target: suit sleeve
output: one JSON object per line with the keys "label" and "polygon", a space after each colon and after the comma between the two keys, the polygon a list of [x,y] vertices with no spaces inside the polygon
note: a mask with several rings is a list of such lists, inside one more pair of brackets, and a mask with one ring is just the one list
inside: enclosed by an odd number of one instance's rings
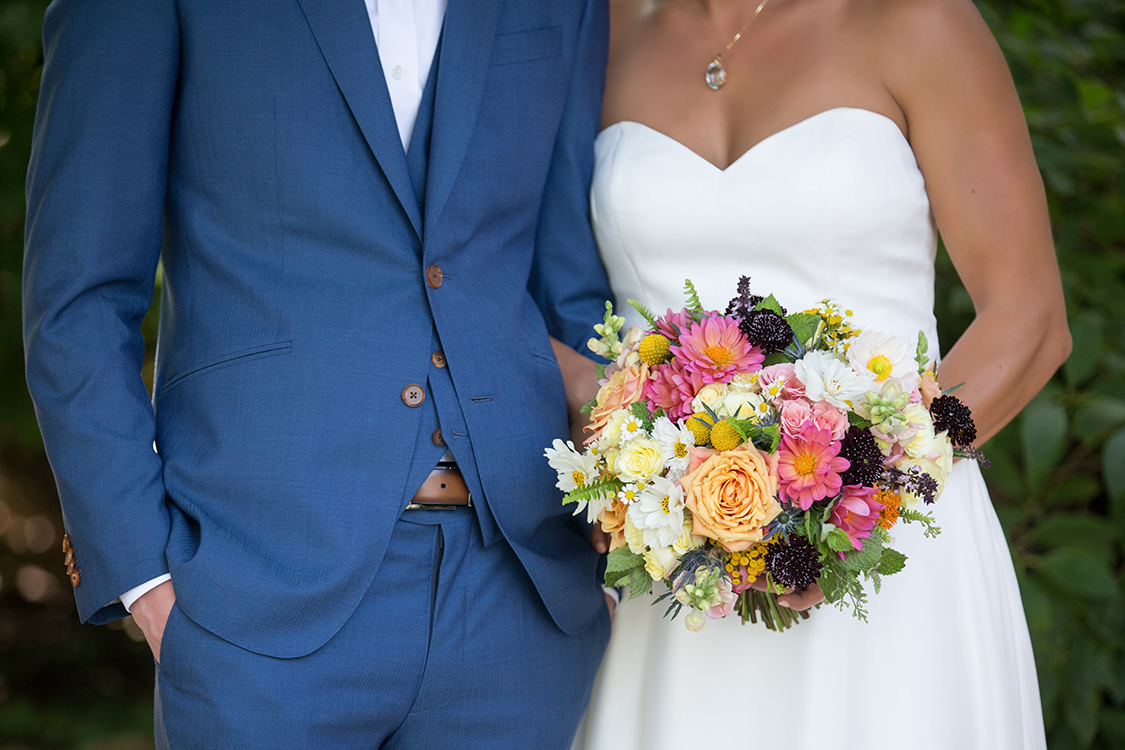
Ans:
{"label": "suit sleeve", "polygon": [[606,300],[612,299],[607,277],[599,257],[590,225],[589,195],[594,161],[594,140],[599,129],[608,43],[608,8],[606,0],[587,0],[577,39],[575,61],[566,104],[556,141],[540,214],[535,257],[529,288],[545,318],[551,335],[588,356],[586,343],[593,334],[592,326],[602,320]]}
{"label": "suit sleeve", "polygon": [[164,550],[170,529],[160,459],[154,449],[155,417],[141,374],[145,347],[140,327],[151,301],[161,245],[163,208],[167,181],[170,124],[178,73],[179,33],[173,0],[54,0],[44,20],[44,65],[27,186],[23,304],[26,374],[48,456],[55,475],[79,580],[75,593],[81,620],[102,623],[125,615],[116,597],[141,583],[167,573]]}

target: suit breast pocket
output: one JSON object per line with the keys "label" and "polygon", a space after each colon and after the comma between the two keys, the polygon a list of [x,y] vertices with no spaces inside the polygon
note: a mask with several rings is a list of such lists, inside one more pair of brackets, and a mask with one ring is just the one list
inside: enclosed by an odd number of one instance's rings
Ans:
{"label": "suit breast pocket", "polygon": [[560,57],[562,53],[562,26],[555,26],[499,35],[494,39],[490,65],[495,66],[508,65]]}

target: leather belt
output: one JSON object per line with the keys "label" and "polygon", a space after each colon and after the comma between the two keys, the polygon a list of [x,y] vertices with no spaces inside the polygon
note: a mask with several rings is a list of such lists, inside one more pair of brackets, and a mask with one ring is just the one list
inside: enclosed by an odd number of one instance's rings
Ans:
{"label": "leather belt", "polygon": [[460,471],[456,467],[444,468],[440,466],[431,472],[406,509],[449,509],[472,506],[471,494]]}

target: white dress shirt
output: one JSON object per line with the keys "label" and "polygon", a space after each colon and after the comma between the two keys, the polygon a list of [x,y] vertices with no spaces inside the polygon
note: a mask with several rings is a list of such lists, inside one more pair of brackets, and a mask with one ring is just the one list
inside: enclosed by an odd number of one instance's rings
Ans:
{"label": "white dress shirt", "polygon": [[[382,68],[403,147],[407,150],[444,22],[447,0],[365,0]],[[138,598],[160,584],[171,579],[171,575],[165,574],[121,594],[120,600],[128,612]]]}

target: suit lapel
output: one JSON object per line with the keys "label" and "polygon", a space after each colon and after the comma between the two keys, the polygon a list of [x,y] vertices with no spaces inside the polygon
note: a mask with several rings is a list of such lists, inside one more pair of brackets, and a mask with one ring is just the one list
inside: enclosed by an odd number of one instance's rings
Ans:
{"label": "suit lapel", "polygon": [[299,0],[307,20],[333,76],[369,146],[418,234],[422,235],[422,217],[409,175],[406,159],[366,9],[362,0]]}
{"label": "suit lapel", "polygon": [[428,236],[447,199],[464,157],[476,121],[490,60],[493,42],[503,0],[451,0],[447,6],[438,76],[427,180],[424,238]]}

